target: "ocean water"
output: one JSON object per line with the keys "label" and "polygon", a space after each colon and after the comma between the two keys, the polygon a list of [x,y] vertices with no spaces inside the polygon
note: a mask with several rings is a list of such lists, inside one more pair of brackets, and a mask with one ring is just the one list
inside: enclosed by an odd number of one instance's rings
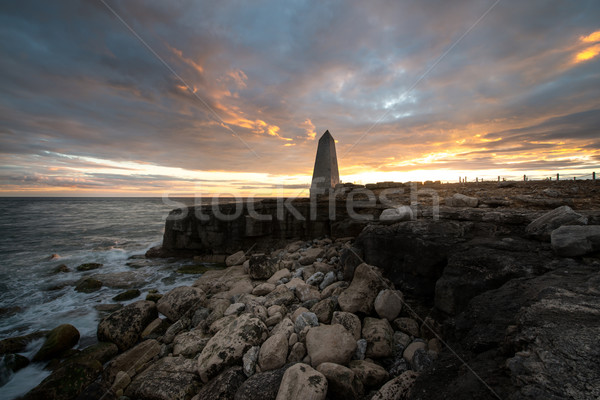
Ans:
{"label": "ocean water", "polygon": [[[141,296],[123,304],[144,299],[149,290],[156,289],[163,293],[177,286],[193,283],[199,276],[176,273],[180,266],[190,264],[189,260],[158,260],[147,266],[136,268],[126,265],[133,261],[130,257],[144,254],[150,247],[160,244],[164,230],[164,223],[169,211],[175,208],[174,203],[167,204],[160,198],[0,198],[0,339],[27,334],[43,329],[48,330],[65,323],[73,324],[82,335],[78,347],[82,348],[96,342],[96,329],[99,321],[105,314],[94,309],[96,305],[116,303],[111,298],[127,289],[103,286],[100,290],[87,294],[74,291],[75,283],[84,277],[127,272],[128,279],[137,282],[132,286],[141,290]],[[34,363],[13,375],[0,389],[0,399],[13,399],[33,388],[49,374],[41,363]],[[84,272],[76,271],[77,265],[89,262],[104,264],[100,269]],[[43,343],[39,340],[31,344],[23,354],[31,358]],[[54,273],[54,268],[64,263],[72,271],[65,273]],[[174,199],[181,204],[192,205],[194,199]]]}

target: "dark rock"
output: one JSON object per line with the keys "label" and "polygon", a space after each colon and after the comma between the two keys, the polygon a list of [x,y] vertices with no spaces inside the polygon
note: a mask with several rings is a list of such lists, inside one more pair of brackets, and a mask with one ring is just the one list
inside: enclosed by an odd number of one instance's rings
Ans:
{"label": "dark rock", "polygon": [[357,267],[352,282],[349,287],[340,294],[338,298],[339,307],[343,311],[352,313],[361,312],[369,315],[374,309],[374,302],[378,294],[382,289],[386,289],[388,285],[377,269],[370,265],[363,263]]}
{"label": "dark rock", "polygon": [[133,299],[139,296],[140,296],[141,293],[139,289],[131,289],[124,292],[120,293],[112,298],[113,301],[125,301]]}
{"label": "dark rock", "polygon": [[270,278],[274,273],[278,271],[278,267],[275,259],[271,259],[268,255],[262,254],[255,254],[250,257],[249,262],[249,267],[248,272],[249,276],[253,279],[260,280],[266,280]]}
{"label": "dark rock", "polygon": [[102,286],[102,282],[93,278],[86,278],[81,281],[76,285],[75,290],[79,292],[87,293],[91,293],[96,291],[100,289]]}
{"label": "dark rock", "polygon": [[148,301],[151,301],[157,303],[163,296],[162,294],[158,293],[148,293],[146,297],[147,302]]}
{"label": "dark rock", "polygon": [[70,270],[67,265],[63,264],[58,265],[53,271],[55,273],[65,273],[70,272]]}
{"label": "dark rock", "polygon": [[104,265],[100,263],[85,263],[80,265],[75,268],[79,271],[87,271],[97,269],[102,267]]}
{"label": "dark rock", "polygon": [[553,231],[551,235],[551,241],[553,250],[560,256],[569,257],[574,257],[586,255],[591,253],[600,252],[600,225],[590,225],[588,226],[563,226]]}
{"label": "dark rock", "polygon": [[235,395],[235,400],[275,400],[277,396],[278,390],[283,376],[285,372],[292,364],[286,364],[285,366],[279,369],[255,374],[250,377],[240,386]]}
{"label": "dark rock", "polygon": [[13,372],[16,372],[25,367],[28,366],[30,362],[28,358],[23,356],[19,354],[7,354],[3,356],[1,362],[5,367]]}
{"label": "dark rock", "polygon": [[118,304],[99,304],[94,306],[94,308],[100,312],[105,313],[111,313],[116,311],[122,308],[124,306],[121,304],[116,303]]}
{"label": "dark rock", "polygon": [[158,315],[155,303],[141,300],[130,304],[102,319],[98,326],[97,332],[98,340],[115,343],[119,348],[120,351],[125,351],[134,345],[138,340],[141,333],[148,324],[158,317]]}
{"label": "dark rock", "polygon": [[195,310],[203,305],[206,299],[206,295],[202,289],[196,287],[186,286],[180,286],[164,294],[160,300],[156,304],[158,311],[174,322],[178,320],[191,309]]}
{"label": "dark rock", "polygon": [[412,370],[417,372],[421,372],[429,367],[433,364],[433,360],[430,354],[426,350],[422,349],[417,349],[414,353],[411,364]]}
{"label": "dark rock", "polygon": [[161,347],[159,343],[155,340],[145,340],[134,347],[119,355],[108,363],[103,373],[104,380],[111,384],[114,382],[115,378],[120,371],[124,371],[132,377],[147,367],[150,361],[159,354]]}
{"label": "dark rock", "polygon": [[233,400],[239,388],[246,379],[241,367],[235,366],[223,372],[201,388],[197,395],[198,400]]}
{"label": "dark rock", "polygon": [[150,366],[134,378],[125,391],[125,395],[130,398],[158,400],[185,400],[191,397],[198,389],[200,385],[197,374],[195,372],[195,365],[194,361],[176,357],[166,357],[159,360]]}
{"label": "dark rock", "polygon": [[530,223],[526,228],[526,233],[533,237],[537,238],[541,240],[550,241],[550,238],[552,231],[564,225],[584,225],[588,223],[587,218],[575,212],[568,206],[561,206],[541,216]]}
{"label": "dark rock", "polygon": [[37,361],[48,360],[60,356],[62,353],[76,345],[79,341],[80,335],[79,331],[73,326],[69,324],[63,324],[51,330],[40,350],[33,356],[33,361]]}
{"label": "dark rock", "polygon": [[8,354],[13,353],[19,353],[25,351],[26,347],[30,342],[44,337],[48,335],[49,331],[39,331],[27,335],[9,338],[4,339],[0,341],[0,355]]}

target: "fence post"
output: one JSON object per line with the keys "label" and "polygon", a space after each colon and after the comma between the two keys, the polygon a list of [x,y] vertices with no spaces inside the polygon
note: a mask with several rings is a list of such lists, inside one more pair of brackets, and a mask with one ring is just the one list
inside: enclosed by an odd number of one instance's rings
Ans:
{"label": "fence post", "polygon": [[527,179],[526,175],[523,175],[523,181],[526,181]]}
{"label": "fence post", "polygon": [[559,181],[559,173],[557,173],[556,176],[556,180]]}
{"label": "fence post", "polygon": [[594,171],[592,174],[592,180],[595,181],[596,179],[596,175]]}

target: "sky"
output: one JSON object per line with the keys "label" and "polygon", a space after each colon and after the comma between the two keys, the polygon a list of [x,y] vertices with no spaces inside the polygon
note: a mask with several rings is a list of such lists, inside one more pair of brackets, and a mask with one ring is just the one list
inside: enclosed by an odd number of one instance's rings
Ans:
{"label": "sky", "polygon": [[336,140],[340,176],[343,182],[416,181],[510,177],[584,176],[600,169],[600,1],[478,0],[454,1],[229,1],[94,0],[32,1],[1,1],[0,7],[0,196],[166,196],[209,194],[259,196],[308,194],[318,139],[328,129]]}

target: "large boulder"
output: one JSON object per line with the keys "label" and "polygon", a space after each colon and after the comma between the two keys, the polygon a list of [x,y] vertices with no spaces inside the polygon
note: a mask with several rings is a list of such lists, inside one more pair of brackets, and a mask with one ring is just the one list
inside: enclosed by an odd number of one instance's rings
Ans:
{"label": "large boulder", "polygon": [[272,259],[268,255],[262,254],[255,254],[250,257],[248,274],[252,279],[261,280],[266,280],[270,278],[279,270],[276,260]]}
{"label": "large boulder", "polygon": [[379,292],[383,289],[387,288],[387,285],[380,274],[376,270],[373,266],[363,263],[356,268],[351,285],[339,295],[338,302],[342,311],[353,313],[360,312],[370,314],[373,310],[375,300]]}
{"label": "large boulder", "polygon": [[185,400],[190,398],[199,388],[199,384],[194,361],[179,357],[165,357],[160,359],[134,378],[125,391],[125,395],[130,398],[156,400]]}
{"label": "large boulder", "polygon": [[154,320],[158,315],[156,306],[154,302],[141,300],[130,304],[102,319],[98,326],[97,335],[99,341],[105,341],[114,343],[118,346],[120,351],[125,351],[134,345],[138,340],[144,328]]}
{"label": "large boulder", "polygon": [[391,357],[393,350],[393,336],[394,332],[390,324],[387,319],[381,319],[366,317],[363,322],[362,337],[368,342],[367,347],[366,356],[370,358],[380,358]]}
{"label": "large boulder", "polygon": [[349,367],[354,373],[359,380],[360,380],[364,387],[378,387],[389,379],[389,373],[381,366],[372,362],[364,360],[354,360],[349,363]]}
{"label": "large boulder", "polygon": [[587,218],[573,211],[570,207],[565,205],[557,208],[547,213],[532,221],[526,228],[526,233],[533,237],[543,240],[550,241],[552,231],[564,225],[587,225]]}
{"label": "large boulder", "polygon": [[408,221],[414,219],[413,209],[409,206],[400,206],[395,208],[391,208],[383,210],[379,217],[379,221],[388,222],[393,222]]}
{"label": "large boulder", "polygon": [[389,321],[393,321],[401,312],[404,300],[402,292],[397,290],[385,289],[380,292],[377,296],[374,303],[375,310],[380,317],[380,318],[384,318]]}
{"label": "large boulder", "polygon": [[306,338],[306,345],[308,354],[311,360],[311,364],[315,367],[324,362],[330,362],[343,365],[349,362],[356,349],[357,344],[352,334],[345,329],[342,325],[335,324],[333,325],[323,325],[311,328],[308,332]]}
{"label": "large boulder", "polygon": [[412,371],[406,371],[399,376],[391,380],[381,387],[372,398],[371,400],[405,400],[410,398],[412,388],[414,383],[418,376],[418,374]]}
{"label": "large boulder", "polygon": [[79,341],[80,335],[79,331],[73,326],[69,324],[63,324],[53,329],[48,335],[43,345],[33,358],[33,361],[49,360],[58,356],[62,353],[76,345]]}
{"label": "large boulder", "polygon": [[243,264],[246,260],[245,252],[242,250],[239,251],[229,256],[225,259],[225,263],[227,267],[230,267]]}
{"label": "large boulder", "polygon": [[196,287],[182,286],[174,289],[164,294],[157,304],[158,311],[174,322],[178,320],[188,311],[192,308],[197,308],[203,305],[206,299],[206,295],[202,289]]}
{"label": "large boulder", "polygon": [[277,395],[277,400],[324,400],[327,394],[328,384],[327,380],[325,376],[308,365],[302,363],[298,363],[287,369],[283,376]]}
{"label": "large boulder", "polygon": [[215,334],[209,341],[198,358],[197,365],[198,372],[203,382],[207,382],[211,378],[216,375],[228,366],[240,362],[244,354],[250,347],[259,345],[267,338],[268,332],[266,325],[259,319],[248,314],[242,314],[224,328]]}
{"label": "large boulder", "polygon": [[183,355],[184,357],[191,358],[202,351],[212,336],[199,330],[190,330],[192,331],[179,333],[173,340],[173,356]]}
{"label": "large boulder", "polygon": [[551,242],[553,250],[560,256],[569,257],[576,257],[600,251],[600,225],[590,225],[588,226],[563,226],[553,231],[551,235]]}
{"label": "large boulder", "polygon": [[286,364],[284,367],[274,370],[255,374],[248,378],[239,388],[235,395],[235,400],[275,400],[280,386],[281,381],[285,372],[292,364]]}
{"label": "large boulder", "polygon": [[288,353],[288,336],[282,332],[269,337],[261,346],[258,359],[258,363],[262,371],[265,371],[277,369],[285,365]]}
{"label": "large boulder", "polygon": [[479,202],[477,198],[464,195],[459,193],[455,193],[452,197],[446,198],[445,201],[446,206],[453,207],[477,207]]}
{"label": "large boulder", "polygon": [[359,317],[354,314],[348,312],[338,311],[334,311],[332,319],[331,324],[340,324],[354,336],[355,340],[360,340],[361,336],[362,325]]}
{"label": "large boulder", "polygon": [[119,372],[126,372],[131,378],[139,372],[155,357],[160,353],[161,345],[156,340],[150,339],[142,342],[110,361],[104,370],[103,375],[104,380],[111,384],[112,384]]}

